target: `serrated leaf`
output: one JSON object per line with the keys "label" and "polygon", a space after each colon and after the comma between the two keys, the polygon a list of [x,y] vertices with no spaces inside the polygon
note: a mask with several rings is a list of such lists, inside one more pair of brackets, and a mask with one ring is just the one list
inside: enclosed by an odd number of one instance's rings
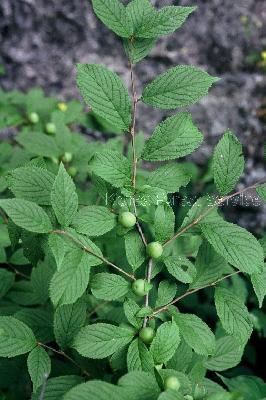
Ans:
{"label": "serrated leaf", "polygon": [[251,274],[262,270],[264,257],[262,248],[261,246],[254,236],[243,228],[228,222],[221,220],[214,223],[201,223],[201,228],[205,237],[213,247],[217,253],[221,255],[227,261],[235,267],[242,271]]}
{"label": "serrated leaf", "polygon": [[166,304],[168,304],[174,299],[177,289],[177,287],[175,283],[167,280],[164,280],[159,283],[159,284],[157,297],[155,307],[160,307]]}
{"label": "serrated leaf", "polygon": [[34,394],[37,390],[49,376],[51,371],[51,362],[50,358],[45,350],[41,347],[37,345],[29,354],[27,360],[27,366],[33,385],[33,392]]}
{"label": "serrated leaf", "polygon": [[259,186],[258,186],[256,190],[261,199],[265,202],[266,202],[266,183],[263,184]]}
{"label": "serrated leaf", "polygon": [[133,32],[131,21],[128,17],[125,6],[121,2],[117,0],[92,0],[93,8],[95,13],[98,17],[105,25],[119,36],[126,38],[130,37]]}
{"label": "serrated leaf", "polygon": [[115,274],[107,273],[101,273],[94,275],[90,284],[92,293],[96,298],[106,300],[108,301],[117,300],[127,294],[131,287],[130,283],[120,276]]}
{"label": "serrated leaf", "polygon": [[131,166],[129,160],[121,154],[115,151],[110,150],[106,150],[101,152],[96,153],[92,161],[89,166],[93,173],[108,182],[113,186],[119,188],[131,184]]}
{"label": "serrated leaf", "polygon": [[174,354],[180,343],[180,338],[179,329],[175,322],[164,322],[158,329],[150,347],[150,351],[153,357],[155,364],[162,364],[166,362],[171,359]]}
{"label": "serrated leaf", "polygon": [[125,247],[127,260],[130,266],[132,267],[133,271],[136,271],[143,263],[145,261],[146,255],[145,247],[141,238],[138,232],[134,231],[129,231],[125,236]]}
{"label": "serrated leaf", "polygon": [[53,263],[49,264],[49,262],[45,261],[40,261],[37,266],[38,267],[33,267],[31,273],[31,282],[32,290],[35,296],[36,300],[37,303],[41,304],[45,304],[47,301],[49,297],[49,285],[53,275],[55,271],[54,265]]}
{"label": "serrated leaf", "polygon": [[84,324],[86,319],[86,304],[82,301],[78,301],[77,303],[71,304],[61,306],[56,309],[54,317],[54,329],[55,337],[57,342],[63,350],[71,346],[74,338],[78,333]]}
{"label": "serrated leaf", "polygon": [[[231,379],[220,376],[221,380],[231,392],[236,392],[246,400],[264,400],[266,393],[266,384],[261,378],[253,376],[248,375],[238,376]],[[222,398],[218,400],[223,400]]]}
{"label": "serrated leaf", "polygon": [[110,324],[102,323],[99,323],[91,325],[82,328],[74,340],[73,347],[82,355],[89,358],[96,359],[101,359],[109,356],[122,347],[131,342],[133,335],[130,330],[121,328]]}
{"label": "serrated leaf", "polygon": [[93,64],[78,64],[77,69],[77,85],[85,101],[92,109],[94,113],[95,113],[117,129],[123,132],[128,130],[131,122],[131,110],[132,104],[126,88],[118,75],[101,65]]}
{"label": "serrated leaf", "polygon": [[106,207],[100,206],[88,206],[80,209],[75,218],[74,225],[77,232],[84,234],[88,236],[100,236],[108,232],[114,228],[116,224],[116,218],[115,214],[109,211]]}
{"label": "serrated leaf", "polygon": [[73,388],[64,396],[64,400],[95,400],[93,399],[102,400],[126,400],[127,398],[126,391],[122,388],[106,382],[98,380],[90,380],[90,381],[79,385]]}
{"label": "serrated leaf", "polygon": [[88,286],[90,275],[90,264],[89,260],[90,256],[85,252],[79,249],[75,249],[68,253],[66,255],[64,259],[63,264],[60,270],[56,271],[51,281],[50,286],[50,296],[53,303],[56,306],[75,303],[83,294]]}
{"label": "serrated leaf", "polygon": [[170,69],[157,77],[149,84],[145,88],[141,99],[145,103],[163,109],[173,109],[179,107],[184,107],[195,103],[208,93],[209,89],[218,79],[209,75],[209,74],[202,70],[193,66],[181,65]]}
{"label": "serrated leaf", "polygon": [[34,203],[26,200],[20,199],[5,199],[0,201],[0,205],[15,224],[22,228],[26,229],[27,231],[39,233],[47,233],[52,230],[52,226],[49,218],[45,211],[41,207]]}
{"label": "serrated leaf", "polygon": [[15,313],[15,318],[21,321],[31,328],[37,340],[43,343],[48,343],[54,341],[53,328],[53,316],[51,310],[47,310],[40,308],[25,308]]}
{"label": "serrated leaf", "polygon": [[229,336],[219,338],[216,342],[216,348],[214,354],[208,360],[204,362],[204,366],[208,369],[212,371],[223,371],[232,368],[236,366],[240,363],[243,353],[244,347],[239,344],[233,337]]}
{"label": "serrated leaf", "polygon": [[48,239],[48,243],[52,253],[55,259],[57,267],[57,269],[60,269],[66,252],[65,243],[63,239],[57,234],[50,234]]}
{"label": "serrated leaf", "polygon": [[55,175],[48,171],[42,168],[32,167],[24,167],[18,168],[10,172],[10,175],[8,179],[10,189],[14,194],[18,198],[20,198],[34,202],[40,205],[50,205],[50,195],[54,181]]}
{"label": "serrated leaf", "polygon": [[173,369],[177,371],[186,372],[191,362],[192,358],[192,351],[191,347],[187,345],[183,338],[180,344],[173,356],[166,364],[166,368]]}
{"label": "serrated leaf", "polygon": [[157,383],[155,378],[152,374],[145,372],[138,371],[134,371],[122,376],[119,380],[119,385],[126,389],[130,400],[156,400],[161,391]]}
{"label": "serrated leaf", "polygon": [[132,371],[144,371],[148,372],[153,370],[154,366],[154,364],[153,359],[151,354],[145,345],[141,340],[137,338],[131,343],[128,349],[127,358],[127,367],[129,372]]}
{"label": "serrated leaf", "polygon": [[78,208],[78,197],[76,191],[75,185],[72,179],[66,171],[63,164],[61,162],[59,170],[54,182],[51,194],[51,203],[56,216],[59,223],[65,227],[69,225],[73,220]]}
{"label": "serrated leaf", "polygon": [[156,42],[156,39],[152,38],[150,39],[134,38],[133,42],[129,40],[125,40],[124,43],[124,47],[126,54],[131,62],[135,64],[139,62],[143,59],[150,53],[154,46]]}
{"label": "serrated leaf", "polygon": [[139,310],[140,310],[140,306],[133,300],[131,299],[126,299],[126,300],[123,305],[125,315],[127,319],[130,324],[137,328],[140,328],[142,324],[142,321],[138,318],[136,316]]}
{"label": "serrated leaf", "polygon": [[155,212],[154,221],[154,232],[156,241],[158,241],[162,243],[166,241],[171,238],[174,234],[175,220],[175,216],[174,212],[172,208],[169,204],[162,204],[157,207],[157,208]]}
{"label": "serrated leaf", "polygon": [[221,322],[223,327],[227,333],[233,336],[241,343],[246,343],[250,336],[252,332],[252,323],[247,309],[245,305],[239,300],[238,296],[227,289],[221,288],[215,288],[215,304],[218,316]]}
{"label": "serrated leaf", "polygon": [[35,337],[31,329],[26,325],[22,322],[13,317],[9,316],[0,316],[0,357],[13,357],[30,352],[37,344]]}
{"label": "serrated leaf", "polygon": [[244,170],[244,159],[241,144],[235,135],[229,131],[224,134],[222,138],[217,145],[214,152],[212,167],[214,178],[215,183],[216,187],[221,195],[224,195],[230,192],[235,186]]}
{"label": "serrated leaf", "polygon": [[183,256],[169,256],[164,259],[164,262],[169,273],[173,276],[179,281],[185,283],[191,283],[195,277],[197,272],[195,267],[194,265],[190,260]]}
{"label": "serrated leaf", "polygon": [[149,174],[148,180],[148,184],[152,186],[160,188],[164,190],[168,193],[173,193],[178,192],[181,186],[186,186],[190,180],[190,176],[188,174],[186,170],[183,166],[176,163],[168,163],[156,169]]}
{"label": "serrated leaf", "polygon": [[11,272],[4,269],[0,269],[0,299],[6,295],[13,285],[15,281],[15,274]]}
{"label": "serrated leaf", "polygon": [[[61,376],[49,379],[46,384],[45,387],[45,392],[42,400],[57,400],[62,399],[64,394],[69,391],[72,387],[74,387],[82,382],[83,380],[81,377],[73,375],[67,375],[65,376]],[[37,391],[37,393],[33,395],[31,400],[40,400],[40,396],[42,396],[42,387],[40,387]]]}
{"label": "serrated leaf", "polygon": [[160,161],[174,159],[182,157],[191,153],[200,145],[203,139],[203,136],[193,123],[190,113],[183,112],[168,118],[157,126],[152,136],[146,143],[142,155],[142,159],[149,161]]}
{"label": "serrated leaf", "polygon": [[205,322],[203,322],[200,318],[193,314],[188,314],[174,313],[174,319],[179,327],[180,333],[184,340],[197,354],[204,355],[212,355],[215,350],[215,337],[213,333]]}
{"label": "serrated leaf", "polygon": [[60,150],[57,146],[54,138],[39,132],[31,132],[33,131],[27,132],[25,131],[16,136],[16,141],[32,154],[40,156],[47,157],[51,158],[60,156]]}
{"label": "serrated leaf", "polygon": [[262,272],[255,273],[251,275],[251,280],[253,287],[253,288],[258,299],[260,309],[262,306],[263,302],[266,295],[266,264],[264,264],[264,267]]}

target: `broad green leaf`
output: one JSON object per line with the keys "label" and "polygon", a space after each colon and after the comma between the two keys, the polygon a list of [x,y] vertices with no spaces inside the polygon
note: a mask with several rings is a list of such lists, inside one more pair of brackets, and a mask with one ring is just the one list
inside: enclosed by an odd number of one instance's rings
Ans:
{"label": "broad green leaf", "polygon": [[43,343],[48,343],[54,341],[53,326],[53,316],[51,310],[46,310],[42,308],[28,308],[30,307],[22,309],[15,314],[15,318],[19,320],[25,324],[30,328],[31,328],[37,340]]}
{"label": "broad green leaf", "polygon": [[37,344],[35,337],[31,329],[26,325],[22,322],[15,318],[10,316],[0,316],[0,357],[13,357],[30,352]]}
{"label": "broad green leaf", "polygon": [[166,362],[171,359],[174,354],[180,343],[180,338],[179,329],[175,322],[164,322],[158,329],[150,347],[150,351],[153,357],[155,364],[162,364]]}
{"label": "broad green leaf", "polygon": [[161,391],[155,378],[154,375],[146,372],[137,371],[133,371],[123,376],[119,379],[119,385],[126,389],[130,400],[157,400],[158,396]]}
{"label": "broad green leaf", "polygon": [[186,372],[191,362],[193,353],[191,347],[187,345],[183,338],[180,344],[174,354],[172,358],[166,363],[166,367],[170,369],[174,369],[174,370],[182,372]]}
{"label": "broad green leaf", "polygon": [[183,256],[169,256],[164,259],[164,262],[169,273],[173,276],[179,281],[185,283],[191,283],[195,277],[197,272],[195,267],[193,263],[187,258]]}
{"label": "broad green leaf", "polygon": [[152,136],[146,143],[142,155],[142,159],[149,161],[160,161],[174,159],[182,157],[191,153],[201,144],[203,137],[201,133],[193,123],[190,113],[183,112],[168,118],[157,126]]}
{"label": "broad green leaf", "polygon": [[27,132],[25,131],[16,136],[16,141],[32,154],[45,157],[51,158],[60,156],[60,150],[57,146],[54,138],[39,132],[31,132],[33,131]]}
{"label": "broad green leaf", "polygon": [[56,306],[75,303],[83,294],[88,286],[90,275],[90,262],[89,264],[90,255],[83,251],[77,248],[66,254],[64,259],[63,264],[60,270],[56,271],[51,281],[50,286],[50,296],[53,303]]}
{"label": "broad green leaf", "polygon": [[31,201],[41,205],[50,205],[51,201],[50,196],[55,177],[52,173],[44,169],[32,166],[30,167],[24,167],[18,168],[10,172],[9,183],[9,187],[16,197]]}
{"label": "broad green leaf", "polygon": [[15,281],[15,274],[5,269],[0,269],[0,299],[6,295],[13,285]]}
{"label": "broad green leaf", "polygon": [[225,133],[215,148],[212,165],[213,174],[216,187],[220,194],[224,195],[230,192],[235,186],[244,170],[244,159],[241,144],[235,135],[229,131]]}
{"label": "broad green leaf", "polygon": [[50,374],[51,370],[51,362],[50,358],[47,353],[42,347],[38,346],[37,345],[29,354],[27,360],[27,365],[28,369],[33,385],[33,393],[35,393],[39,387],[43,384],[44,380],[47,379]]}
{"label": "broad green leaf", "polygon": [[174,212],[172,208],[169,204],[162,204],[157,207],[157,208],[155,212],[154,221],[154,227],[155,239],[160,242],[162,243],[173,237],[174,233],[175,223],[175,216]]}
{"label": "broad green leaf", "polygon": [[36,267],[33,267],[31,273],[31,282],[32,290],[36,299],[37,304],[45,304],[47,301],[49,297],[49,288],[50,282],[55,271],[54,264],[49,262],[45,260],[46,261],[39,261],[39,262]]}
{"label": "broad green leaf", "polygon": [[107,273],[100,273],[93,276],[91,283],[91,289],[92,293],[96,298],[110,301],[119,299],[127,294],[131,287],[130,283],[120,276],[115,274]]}
{"label": "broad green leaf", "polygon": [[115,151],[110,150],[106,150],[101,152],[97,152],[89,166],[93,173],[108,182],[113,186],[119,188],[131,184],[131,165],[128,159],[121,154]]}
{"label": "broad green leaf", "polygon": [[145,261],[146,255],[145,247],[143,242],[138,232],[136,231],[129,231],[125,236],[125,247],[127,260],[130,266],[132,267],[133,271],[136,271],[143,263]]}
{"label": "broad green leaf", "polygon": [[140,307],[134,300],[130,299],[126,299],[126,300],[123,305],[125,315],[127,319],[130,324],[137,328],[140,328],[142,324],[142,320],[141,319],[136,317],[137,313],[140,311]]}
{"label": "broad green leaf", "polygon": [[136,203],[139,206],[144,207],[148,207],[152,205],[153,205],[157,206],[161,204],[165,204],[167,201],[167,193],[162,189],[154,187],[150,187],[150,185],[146,185],[138,191],[135,197]]}
{"label": "broad green leaf", "polygon": [[201,223],[201,228],[205,237],[213,247],[215,251],[236,268],[242,271],[250,274],[258,272],[262,269],[264,256],[263,255],[263,251],[261,246],[254,236],[243,228],[228,222],[221,220],[214,223]]}
{"label": "broad green leaf", "polygon": [[223,382],[228,388],[231,392],[235,392],[242,396],[246,400],[263,400],[266,396],[266,383],[260,378],[253,376],[245,375],[241,376],[241,375],[234,378],[230,379],[220,376]]}
{"label": "broad green leaf", "polygon": [[135,64],[139,62],[149,54],[153,48],[156,42],[156,39],[152,38],[150,39],[134,38],[133,43],[131,40],[127,40],[127,38],[124,42],[124,46],[126,54],[131,62]]}
{"label": "broad green leaf", "polygon": [[32,396],[31,400],[60,400],[62,399],[64,394],[69,391],[72,387],[74,387],[82,382],[84,380],[79,376],[71,375],[67,375],[65,376],[61,376],[52,378],[48,380],[46,385],[45,386],[45,392],[43,398],[39,396],[42,396],[42,389],[44,388],[40,387],[37,391],[37,393]]}
{"label": "broad green leaf", "polygon": [[174,299],[177,289],[177,287],[175,283],[167,280],[164,280],[159,283],[159,284],[157,297],[155,307],[160,307],[164,305],[168,304]]}
{"label": "broad green leaf", "polygon": [[263,184],[259,186],[258,187],[256,190],[261,199],[265,202],[266,202],[266,183]]}
{"label": "broad green leaf", "polygon": [[92,0],[93,8],[94,12],[98,17],[105,25],[119,36],[126,38],[130,37],[133,32],[131,21],[128,16],[126,10],[125,6],[118,0]]}
{"label": "broad green leaf", "polygon": [[27,231],[39,233],[47,233],[52,230],[52,226],[49,218],[45,211],[41,207],[34,203],[26,200],[20,199],[5,199],[0,201],[0,207],[3,209],[16,225],[27,230]]}
{"label": "broad green leaf", "polygon": [[[132,27],[133,27],[134,41],[138,34],[139,30],[143,29],[143,25],[144,26],[148,23],[149,19],[155,15],[157,15],[156,9],[154,8],[149,0],[133,0],[127,5],[126,9],[128,17],[131,21]],[[158,36],[156,35],[152,36],[150,38],[154,38]]]}
{"label": "broad green leaf", "polygon": [[120,131],[124,132],[128,130],[131,122],[131,101],[128,92],[119,76],[102,65],[92,64],[78,64],[77,69],[77,85],[85,101],[92,109],[94,113],[98,115]]}
{"label": "broad green leaf", "polygon": [[48,243],[56,262],[57,268],[58,269],[60,269],[66,252],[66,248],[64,240],[57,234],[50,234],[48,239]]}
{"label": "broad green leaf", "polygon": [[51,194],[51,203],[56,216],[59,223],[65,227],[70,225],[76,213],[78,208],[78,197],[76,191],[75,185],[72,179],[66,171],[63,164],[61,162],[58,173],[54,182]]}
{"label": "broad green leaf", "polygon": [[152,372],[154,367],[153,357],[145,345],[140,339],[136,338],[130,345],[128,349],[127,358],[127,367],[129,372],[132,371],[141,371]]}
{"label": "broad green leaf", "polygon": [[204,355],[212,355],[215,350],[215,337],[213,333],[205,322],[203,322],[200,318],[193,314],[188,314],[174,313],[174,319],[179,327],[180,333],[184,340],[197,354]]}
{"label": "broad green leaf", "polygon": [[229,290],[224,288],[215,288],[215,304],[218,316],[221,322],[224,329],[227,333],[231,335],[241,343],[246,343],[250,336],[252,332],[252,324],[250,316],[248,311],[246,307],[238,297],[237,295],[233,293]]}
{"label": "broad green leaf", "polygon": [[116,224],[116,218],[115,214],[109,211],[106,207],[100,206],[87,206],[80,209],[75,218],[74,225],[77,232],[84,234],[88,236],[100,236],[108,232],[114,228]]}
{"label": "broad green leaf", "polygon": [[127,344],[130,343],[133,338],[133,334],[130,330],[118,327],[110,324],[102,323],[96,323],[98,324],[89,325],[81,329],[74,340],[73,347],[82,355],[89,358],[96,359],[100,359],[105,358],[111,355],[116,351]]}
{"label": "broad green leaf", "polygon": [[78,333],[84,324],[86,319],[86,305],[84,301],[79,301],[73,304],[63,305],[57,308],[55,312],[54,319],[54,331],[56,340],[62,350],[63,349],[70,347],[72,343],[74,338]]}
{"label": "broad green leaf", "polygon": [[168,193],[173,193],[178,192],[181,186],[186,186],[190,180],[190,176],[188,174],[186,170],[183,166],[176,163],[168,163],[156,169],[149,174],[148,181],[149,185],[163,189]]}
{"label": "broad green leaf", "polygon": [[242,346],[231,336],[220,337],[216,342],[216,348],[214,354],[208,360],[204,362],[204,366],[208,369],[212,371],[223,371],[232,368],[236,366],[240,363],[244,350],[244,346]]}
{"label": "broad green leaf", "polygon": [[263,302],[266,295],[266,264],[264,264],[264,267],[262,272],[255,273],[251,275],[251,281],[255,292],[258,299],[260,309],[262,306]]}
{"label": "broad green leaf", "polygon": [[218,78],[210,76],[209,74],[202,70],[193,66],[181,65],[170,69],[157,77],[149,84],[145,88],[142,97],[143,102],[152,106],[164,109],[173,109],[179,107],[184,107],[195,103],[208,93],[208,91],[212,84],[218,80]]}
{"label": "broad green leaf", "polygon": [[128,398],[125,390],[122,388],[106,382],[99,380],[91,380],[87,382],[79,385],[73,388],[64,396],[64,400],[95,400],[93,399],[102,400],[127,400]]}

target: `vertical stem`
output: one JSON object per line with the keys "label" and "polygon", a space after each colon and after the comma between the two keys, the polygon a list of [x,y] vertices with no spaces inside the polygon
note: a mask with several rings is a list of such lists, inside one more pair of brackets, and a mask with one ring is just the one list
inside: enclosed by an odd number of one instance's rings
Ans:
{"label": "vertical stem", "polygon": [[[152,282],[151,281],[152,271],[153,267],[153,263],[152,259],[149,259],[147,271],[147,275],[146,278],[148,283]],[[149,292],[148,292],[145,297],[145,307],[148,307],[149,305]],[[146,327],[148,321],[148,317],[145,317],[144,321],[143,322],[143,327]]]}
{"label": "vertical stem", "polygon": [[[132,110],[132,122],[131,126],[130,131],[132,146],[132,154],[133,152],[132,159],[132,184],[135,189],[136,185],[136,181],[137,161],[136,151],[135,138],[136,116],[138,99],[137,97],[135,84],[135,80],[132,61],[129,61],[130,65],[131,88],[132,94],[132,99],[133,103]],[[132,37],[131,41],[131,45],[133,45],[133,41],[134,39]]]}

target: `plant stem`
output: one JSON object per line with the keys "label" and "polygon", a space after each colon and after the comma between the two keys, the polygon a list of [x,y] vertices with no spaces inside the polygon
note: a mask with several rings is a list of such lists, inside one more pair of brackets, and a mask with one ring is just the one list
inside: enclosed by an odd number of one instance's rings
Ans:
{"label": "plant stem", "polygon": [[23,273],[19,271],[11,264],[7,262],[3,263],[9,267],[9,268],[13,270],[15,274],[24,278],[25,279],[30,280],[30,277]]}
{"label": "plant stem", "polygon": [[54,348],[40,342],[38,342],[38,345],[42,347],[52,351],[57,354],[65,358],[69,361],[73,363],[78,369],[80,369],[85,376],[90,377],[90,374],[85,370],[73,359],[64,352],[63,351],[54,349]]}
{"label": "plant stem", "polygon": [[236,271],[223,277],[211,283],[195,289],[189,290],[182,295],[176,298],[171,302],[161,307],[154,311],[151,318],[158,314],[159,313],[165,311],[167,311],[168,307],[176,303],[190,295],[195,293],[199,291],[207,288],[216,286],[219,283],[231,277],[240,273],[242,272],[240,271]]}
{"label": "plant stem", "polygon": [[83,244],[77,239],[70,234],[69,232],[61,230],[54,230],[49,233],[59,234],[57,235],[63,235],[67,237],[73,241],[75,243],[83,250],[88,253],[91,254],[97,258],[101,260],[105,263],[118,271],[122,274],[126,276],[133,281],[137,279],[134,276],[134,275],[129,274],[121,268],[116,265],[108,260],[106,258],[95,253],[90,249]]}
{"label": "plant stem", "polygon": [[[149,284],[151,281],[152,272],[153,266],[153,262],[151,258],[150,258],[148,263],[147,274],[147,275],[146,279]],[[148,307],[149,305],[149,291],[145,296],[145,307]],[[148,317],[145,317],[143,323],[143,327],[146,327],[148,321]]]}
{"label": "plant stem", "polygon": [[176,234],[171,238],[162,245],[165,246],[169,244],[177,238],[183,234],[192,227],[197,224],[205,217],[216,207],[227,201],[232,198],[249,190],[254,189],[266,179],[266,178],[265,178],[252,185],[227,196],[225,196],[217,200],[218,201],[205,212],[198,217],[188,225],[176,232]]}
{"label": "plant stem", "polygon": [[[132,159],[132,183],[134,190],[136,186],[137,161],[136,149],[135,140],[135,134],[136,120],[137,106],[138,100],[136,92],[135,83],[134,72],[133,67],[133,63],[129,60],[130,68],[131,87],[132,93],[132,99],[133,103],[132,110],[132,122],[130,130],[131,139],[132,143],[132,154],[133,152]],[[131,41],[131,45],[133,45],[133,41],[134,39],[132,37]]]}

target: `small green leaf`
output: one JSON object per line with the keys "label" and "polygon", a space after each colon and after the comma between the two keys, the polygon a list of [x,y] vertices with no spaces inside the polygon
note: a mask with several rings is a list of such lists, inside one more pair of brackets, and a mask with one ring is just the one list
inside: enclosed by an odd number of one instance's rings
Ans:
{"label": "small green leaf", "polygon": [[154,364],[153,359],[151,354],[145,345],[141,340],[137,338],[130,344],[127,355],[127,363],[128,371],[145,371],[150,372],[154,369]]}
{"label": "small green leaf", "polygon": [[169,256],[164,259],[164,262],[169,273],[173,276],[179,281],[185,283],[191,283],[195,277],[197,272],[195,267],[194,265],[190,260],[183,256]]}
{"label": "small green leaf", "polygon": [[32,154],[40,156],[47,157],[51,158],[60,156],[60,150],[57,146],[54,138],[39,132],[34,132],[30,131],[30,132],[25,131],[20,133],[16,137],[16,141]]}
{"label": "small green leaf", "polygon": [[136,271],[143,263],[145,261],[146,255],[145,247],[143,242],[139,234],[135,231],[129,231],[125,236],[125,246],[126,254],[128,262],[134,271]]}
{"label": "small green leaf", "polygon": [[242,346],[231,336],[220,337],[216,342],[216,347],[215,352],[208,360],[204,362],[204,366],[208,369],[212,371],[223,371],[232,368],[236,366],[240,363],[244,350],[244,346]]}
{"label": "small green leaf", "polygon": [[29,354],[27,360],[27,365],[28,369],[33,385],[33,392],[34,394],[37,390],[49,376],[51,371],[51,362],[50,358],[45,350],[41,347],[37,345]]}
{"label": "small green leaf", "polygon": [[160,307],[166,304],[169,304],[174,298],[176,294],[177,288],[176,284],[167,280],[164,280],[159,283],[159,284],[157,297],[155,307]]}
{"label": "small green leaf", "polygon": [[[45,387],[45,395],[42,400],[57,400],[62,399],[64,394],[68,392],[72,387],[77,387],[75,386],[79,384],[84,380],[79,376],[71,375],[67,375],[65,376],[61,376],[49,379],[46,384]],[[37,393],[33,395],[31,400],[40,400],[42,395],[43,387],[41,386],[37,391]]]}
{"label": "small green leaf", "polygon": [[148,180],[148,184],[152,186],[160,188],[164,190],[168,193],[174,193],[179,191],[180,187],[187,185],[190,180],[190,177],[183,166],[176,163],[168,163],[156,169],[149,174]]}
{"label": "small green leaf", "polygon": [[155,364],[162,364],[166,362],[171,359],[174,354],[180,343],[180,338],[179,329],[175,322],[165,322],[157,329],[156,335],[151,344],[150,351],[153,357]]}
{"label": "small green leaf", "polygon": [[92,293],[96,298],[110,301],[119,299],[127,294],[131,287],[129,282],[122,277],[118,275],[109,273],[99,273],[94,276],[91,282],[91,289]]}
{"label": "small green leaf", "polygon": [[155,378],[153,374],[141,371],[133,371],[123,376],[119,380],[119,385],[124,388],[125,388],[127,393],[130,400],[155,400],[159,395],[161,391]]}
{"label": "small green leaf", "polygon": [[130,324],[137,328],[140,328],[142,324],[142,321],[136,316],[138,312],[140,309],[140,307],[134,300],[130,299],[126,299],[126,300],[123,305],[125,315],[127,319]]}
{"label": "small green leaf", "polygon": [[251,275],[251,281],[255,292],[259,302],[259,307],[261,308],[265,297],[266,295],[266,264],[264,264],[264,267],[262,272],[255,273]]}
{"label": "small green leaf", "polygon": [[162,204],[157,207],[157,208],[155,212],[154,221],[154,227],[155,239],[160,242],[162,243],[173,237],[174,233],[175,223],[175,216],[174,212],[172,208],[169,204]]}
{"label": "small green leaf", "polygon": [[75,218],[74,225],[77,232],[84,234],[88,236],[100,236],[108,232],[114,228],[116,224],[116,218],[115,214],[110,212],[106,207],[100,206],[88,206],[80,209]]}
{"label": "small green leaf", "polygon": [[127,396],[126,391],[122,388],[106,382],[98,380],[92,380],[81,384],[73,388],[64,396],[64,400],[91,400],[95,399],[100,400],[127,400]]}

